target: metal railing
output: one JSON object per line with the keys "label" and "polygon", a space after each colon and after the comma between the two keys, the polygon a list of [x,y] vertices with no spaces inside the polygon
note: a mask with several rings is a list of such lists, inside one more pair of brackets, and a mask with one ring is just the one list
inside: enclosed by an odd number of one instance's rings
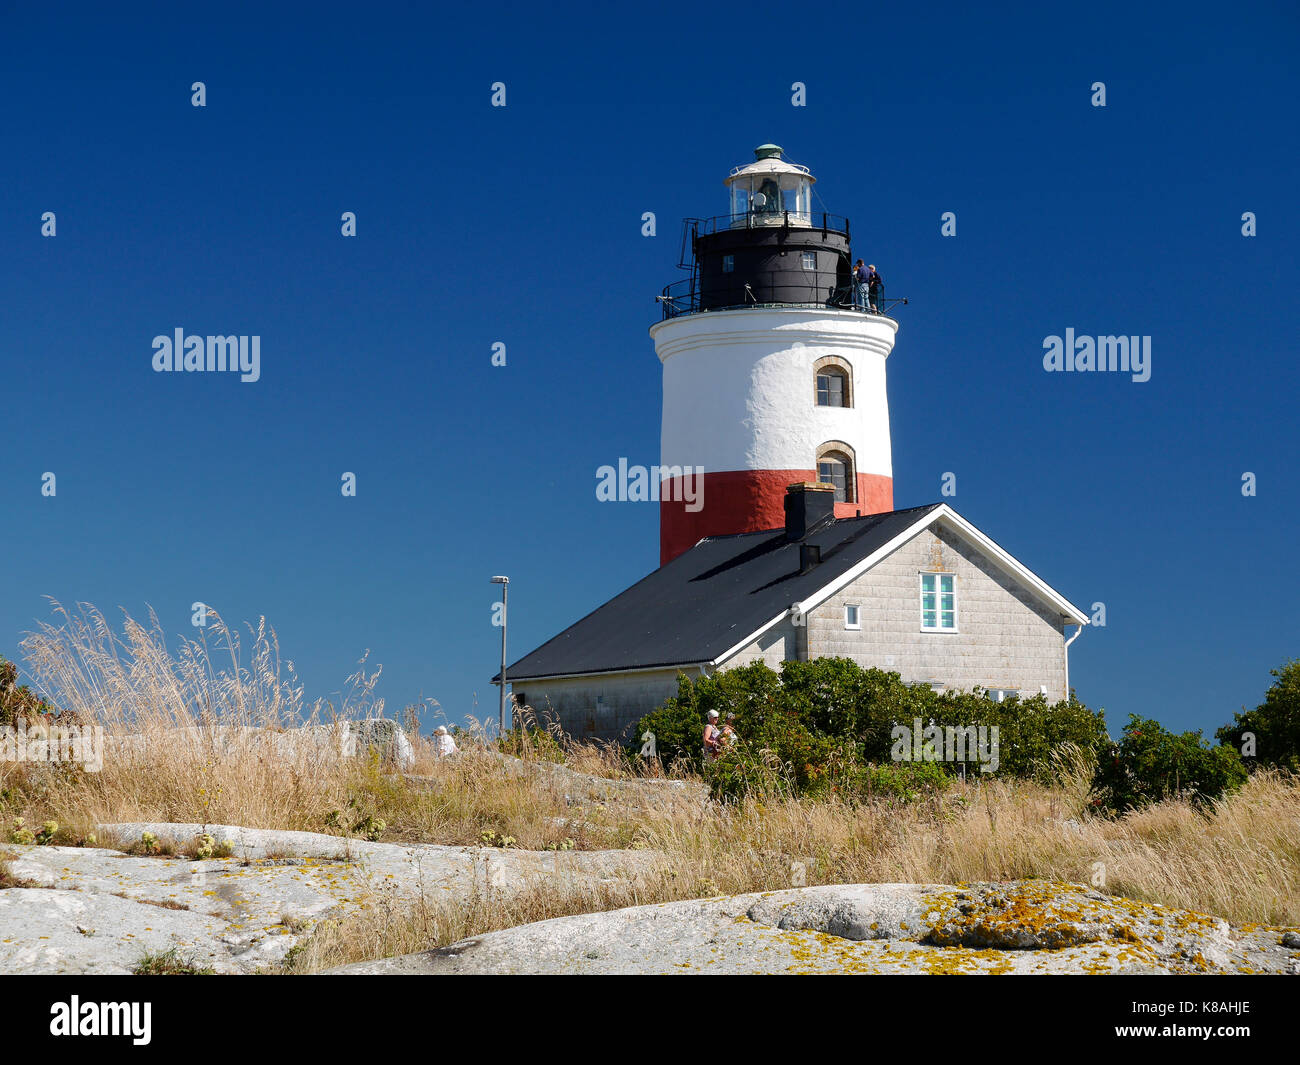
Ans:
{"label": "metal railing", "polygon": [[846,239],[850,234],[850,223],[846,216],[833,215],[827,212],[810,212],[804,215],[786,210],[773,212],[753,210],[745,213],[720,215],[707,218],[685,218],[686,228],[692,237],[704,236],[737,229],[760,229],[786,227],[816,230],[845,234]]}
{"label": "metal railing", "polygon": [[[908,298],[877,299],[879,311],[871,310],[864,297],[860,300],[855,297],[854,284],[841,285],[828,289],[814,285],[805,286],[808,299],[775,301],[762,299],[747,283],[735,290],[735,301],[728,300],[723,304],[716,304],[712,298],[708,308],[701,307],[698,278],[687,278],[666,286],[660,296],[656,298],[662,305],[662,319],[666,320],[689,314],[728,310],[760,308],[826,308],[851,311],[874,316],[893,317],[886,312],[900,305],[908,304]],[[782,284],[782,291],[789,292],[794,286]]]}

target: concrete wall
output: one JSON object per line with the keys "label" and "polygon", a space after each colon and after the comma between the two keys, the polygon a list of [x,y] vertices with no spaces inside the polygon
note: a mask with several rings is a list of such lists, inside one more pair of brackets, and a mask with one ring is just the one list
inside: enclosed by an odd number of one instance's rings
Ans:
{"label": "concrete wall", "polygon": [[[1051,700],[1065,698],[1064,620],[1017,582],[992,565],[975,547],[944,527],[924,531],[807,615],[807,648],[810,656],[845,656],[864,666],[899,672],[904,682],[940,682],[945,689],[1002,688],[1033,695],[1044,685]],[[923,632],[920,627],[919,572],[950,572],[957,576],[958,632]],[[766,636],[722,665],[742,664],[771,654],[760,646]],[[845,629],[845,604],[859,605],[861,630]]]}

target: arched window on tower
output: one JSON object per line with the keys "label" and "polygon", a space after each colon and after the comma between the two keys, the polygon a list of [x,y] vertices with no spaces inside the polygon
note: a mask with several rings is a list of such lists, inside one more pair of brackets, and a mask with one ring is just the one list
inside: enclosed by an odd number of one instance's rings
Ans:
{"label": "arched window on tower", "polygon": [[832,485],[835,490],[834,498],[837,503],[856,503],[856,471],[852,449],[841,441],[831,441],[818,448],[817,459],[817,473],[819,481]]}
{"label": "arched window on tower", "polygon": [[851,368],[847,361],[836,356],[828,356],[820,359],[814,365],[816,405],[823,407],[852,407],[852,377]]}

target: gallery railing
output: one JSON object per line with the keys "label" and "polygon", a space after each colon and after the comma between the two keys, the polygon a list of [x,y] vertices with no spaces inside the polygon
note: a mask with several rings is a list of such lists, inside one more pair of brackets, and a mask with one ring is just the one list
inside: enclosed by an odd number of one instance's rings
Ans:
{"label": "gallery railing", "polygon": [[658,299],[662,306],[662,318],[666,320],[684,315],[704,312],[756,308],[794,307],[799,308],[827,308],[890,317],[888,311],[909,301],[905,298],[884,299],[882,295],[877,301],[878,310],[872,310],[867,293],[860,293],[854,284],[827,287],[810,284],[802,288],[782,283],[780,288],[783,299],[773,300],[768,293],[755,292],[749,283],[721,293],[711,292],[707,307],[703,306],[698,278],[687,278],[666,286]]}

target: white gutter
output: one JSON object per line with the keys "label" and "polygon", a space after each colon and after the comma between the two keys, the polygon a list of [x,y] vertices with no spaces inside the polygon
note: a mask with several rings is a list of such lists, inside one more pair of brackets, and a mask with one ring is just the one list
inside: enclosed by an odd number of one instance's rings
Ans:
{"label": "white gutter", "polygon": [[1064,698],[1068,700],[1070,691],[1069,676],[1069,661],[1068,654],[1069,648],[1073,641],[1082,633],[1083,629],[1088,622],[1080,623],[1076,631],[1064,644],[1065,691],[1064,692]]}

